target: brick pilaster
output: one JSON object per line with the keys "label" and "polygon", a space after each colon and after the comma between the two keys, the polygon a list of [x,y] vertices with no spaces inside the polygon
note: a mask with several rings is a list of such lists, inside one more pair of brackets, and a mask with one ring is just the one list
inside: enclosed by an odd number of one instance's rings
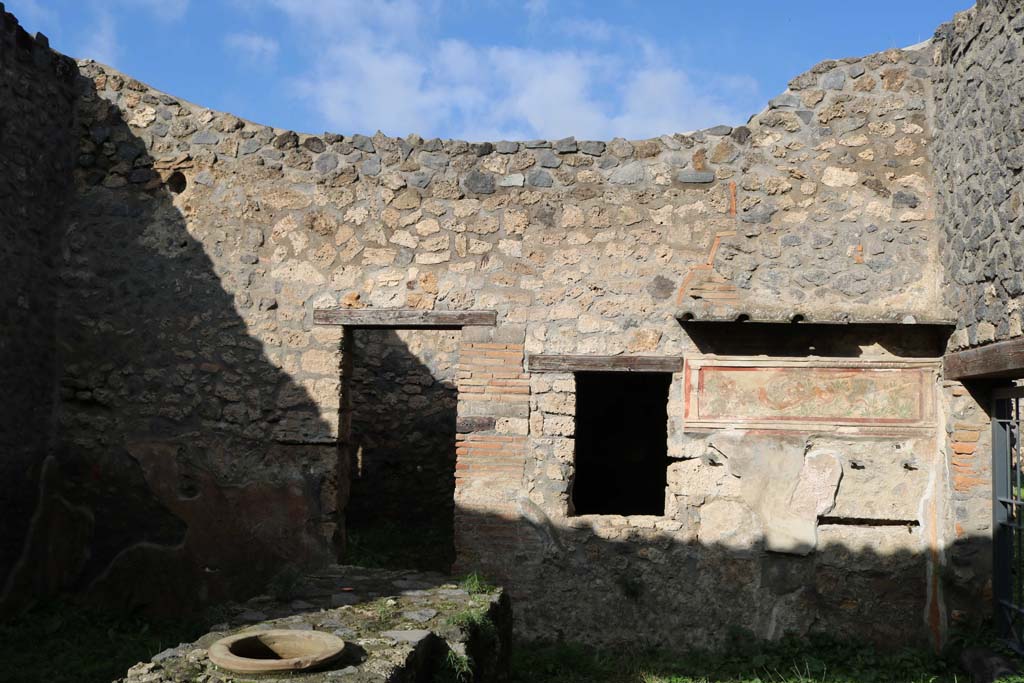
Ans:
{"label": "brick pilaster", "polygon": [[524,370],[524,344],[499,341],[472,341],[464,339],[460,346],[457,380],[459,393],[456,453],[456,571],[479,569],[500,579],[502,565],[514,552],[521,535],[517,502],[521,493],[527,452],[530,400],[530,377]]}

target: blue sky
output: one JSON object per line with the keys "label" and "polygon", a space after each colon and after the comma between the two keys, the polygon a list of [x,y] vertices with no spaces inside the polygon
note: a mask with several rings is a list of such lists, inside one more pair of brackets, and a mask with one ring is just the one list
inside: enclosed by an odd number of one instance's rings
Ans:
{"label": "blue sky", "polygon": [[649,137],[725,123],[740,124],[786,87],[789,79],[824,59],[858,56],[888,48],[906,46],[930,38],[936,26],[974,3],[970,0],[782,0],[747,0],[199,0],[5,0],[28,31],[43,31],[56,49],[73,56],[94,58],[178,97],[262,123],[305,132],[374,133],[482,140],[492,139]]}

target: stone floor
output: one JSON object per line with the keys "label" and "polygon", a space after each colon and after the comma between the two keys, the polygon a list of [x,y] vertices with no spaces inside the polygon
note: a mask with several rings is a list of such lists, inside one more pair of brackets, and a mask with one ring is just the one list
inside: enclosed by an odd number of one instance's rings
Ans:
{"label": "stone floor", "polygon": [[[369,683],[427,681],[501,681],[507,678],[512,616],[509,600],[501,589],[464,587],[439,574],[339,566],[301,578],[275,592],[288,598],[280,599],[265,595],[221,608],[224,621],[211,627],[211,632],[190,644],[183,644],[155,655],[150,662],[135,664],[121,681],[133,683],[223,683],[247,681],[303,683],[317,681],[343,681],[347,683]],[[218,639],[236,633],[272,629],[320,630],[340,636],[347,644],[340,660],[317,672],[274,676],[266,675],[236,674],[219,669],[207,658],[207,648]]]}

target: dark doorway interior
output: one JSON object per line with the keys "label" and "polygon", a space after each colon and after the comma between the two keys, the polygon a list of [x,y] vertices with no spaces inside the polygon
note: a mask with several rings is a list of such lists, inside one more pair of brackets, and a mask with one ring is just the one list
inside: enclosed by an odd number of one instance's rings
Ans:
{"label": "dark doorway interior", "polygon": [[667,453],[667,405],[671,374],[663,373],[585,372],[576,374],[576,453],[572,497],[574,514],[663,515],[668,462]]}
{"label": "dark doorway interior", "polygon": [[343,421],[352,472],[350,499],[346,511],[347,545],[344,562],[362,565],[449,571],[455,555],[453,535],[456,407],[457,391],[455,380],[459,331],[447,330],[393,330],[351,329],[345,346],[347,375],[343,383]]}

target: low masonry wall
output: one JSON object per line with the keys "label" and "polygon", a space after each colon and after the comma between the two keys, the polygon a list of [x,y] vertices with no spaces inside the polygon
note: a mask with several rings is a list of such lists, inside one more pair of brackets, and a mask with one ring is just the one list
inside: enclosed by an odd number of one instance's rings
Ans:
{"label": "low masonry wall", "polygon": [[273,629],[329,632],[346,643],[338,660],[312,671],[282,674],[287,680],[302,683],[344,680],[356,683],[383,683],[443,680],[470,680],[480,683],[500,683],[508,680],[511,643],[512,608],[508,597],[500,589],[485,588],[472,593],[438,574],[332,566],[298,579],[288,595],[260,596],[245,603],[222,606],[227,621],[214,625],[209,633],[190,644],[180,643],[131,668],[120,683],[191,683],[198,680],[234,680],[240,675],[221,669],[210,660],[208,650],[216,641],[234,634],[248,634]]}

